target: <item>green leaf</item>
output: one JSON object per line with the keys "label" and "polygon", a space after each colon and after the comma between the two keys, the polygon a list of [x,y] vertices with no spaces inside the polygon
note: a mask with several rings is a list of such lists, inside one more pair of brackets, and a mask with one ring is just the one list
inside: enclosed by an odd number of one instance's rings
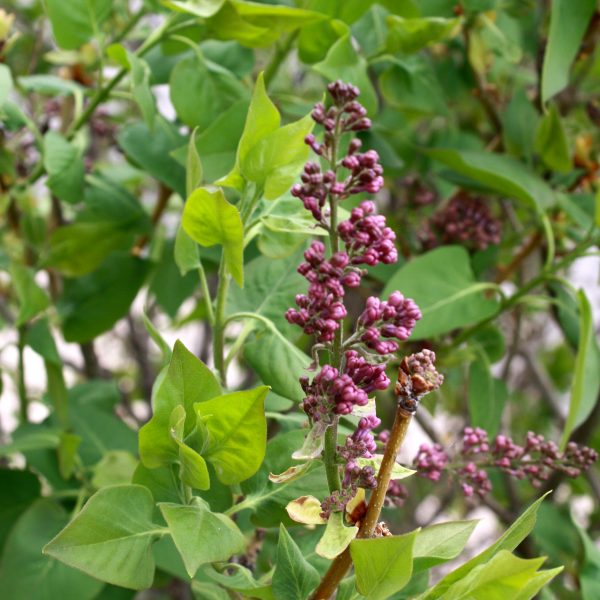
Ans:
{"label": "green leaf", "polygon": [[206,570],[207,576],[213,580],[219,583],[224,587],[243,594],[250,598],[257,598],[263,600],[274,600],[271,585],[265,585],[258,582],[253,578],[251,571],[241,565],[234,563],[226,564],[226,571],[230,574],[216,572],[214,569]]}
{"label": "green leaf", "polygon": [[472,362],[469,368],[469,381],[468,392],[469,412],[471,423],[474,427],[480,427],[486,429],[490,437],[495,436],[501,423],[501,419],[508,392],[505,382],[492,376],[487,359],[481,358]]}
{"label": "green leaf", "polygon": [[453,521],[432,525],[419,530],[416,537],[413,550],[414,566],[414,571],[428,570],[433,566],[457,557],[463,550],[478,521]]}
{"label": "green leaf", "polygon": [[68,277],[79,277],[97,269],[113,250],[122,249],[130,245],[133,235],[131,229],[127,228],[120,229],[110,222],[81,222],[57,228],[50,236],[50,251],[44,263],[55,268]]}
{"label": "green leaf", "polygon": [[346,34],[332,45],[324,60],[312,66],[316,71],[331,81],[339,79],[351,82],[361,90],[360,102],[371,116],[377,112],[378,104],[376,94],[367,72],[367,63],[364,57],[360,56],[354,48],[350,34]]}
{"label": "green leaf", "polygon": [[[57,449],[59,470],[60,474],[63,479],[69,479],[73,473],[78,457],[77,452],[82,440],[80,436],[64,431],[60,435],[60,441]],[[65,391],[65,401],[66,399],[66,389]]]}
{"label": "green leaf", "polygon": [[571,155],[568,141],[565,130],[558,111],[556,104],[552,104],[549,110],[540,121],[536,131],[534,149],[541,157],[543,161],[550,169],[563,173],[567,173],[572,167]]}
{"label": "green leaf", "polygon": [[178,503],[182,501],[182,491],[179,477],[174,466],[162,467],[153,469],[149,469],[139,462],[130,482],[146,487],[151,493],[156,503],[164,502],[171,503]]}
{"label": "green leaf", "polygon": [[151,544],[167,531],[151,521],[155,502],[147,488],[137,485],[121,485],[103,488],[91,497],[78,515],[53,539],[42,549],[45,554],[106,582],[132,589],[146,589],[152,585],[155,567]]}
{"label": "green leaf", "polygon": [[[374,470],[375,474],[378,474],[380,469],[383,456],[382,454],[375,454],[368,458],[359,458],[355,460],[360,467],[371,466]],[[391,478],[393,480],[406,478],[416,473],[416,471],[407,468],[397,463],[394,463],[391,473]]]}
{"label": "green leaf", "polygon": [[353,526],[347,527],[344,523],[344,516],[342,512],[336,512],[331,514],[327,521],[325,530],[314,551],[320,556],[332,560],[344,551],[356,536],[358,532],[358,526]]}
{"label": "green leaf", "polygon": [[263,257],[256,258],[245,267],[245,282],[244,289],[234,288],[230,290],[227,307],[227,313],[244,312],[251,312],[270,319],[276,326],[279,331],[292,338],[299,333],[299,329],[287,322],[284,315],[286,310],[293,305],[295,296],[304,284],[304,280],[297,272],[298,265],[302,260],[302,252],[297,252],[285,260],[273,260]]}
{"label": "green leaf", "polygon": [[388,598],[401,589],[408,583],[412,574],[413,564],[413,547],[417,531],[413,531],[404,535],[367,539],[358,539],[351,541],[350,550],[355,569],[357,590],[369,599],[376,600]]}
{"label": "green leaf", "polygon": [[487,563],[479,566],[474,569],[467,575],[448,589],[444,596],[444,600],[502,600],[506,598],[517,600],[528,600],[536,595],[539,590],[561,571],[564,567],[543,571],[537,571],[546,558],[526,559],[518,558],[506,550],[502,550]]}
{"label": "green leaf", "polygon": [[12,263],[10,271],[12,282],[19,304],[19,311],[16,320],[16,325],[19,326],[30,320],[44,310],[50,305],[50,300],[46,293],[35,283],[34,275],[33,271],[19,264]]}
{"label": "green leaf", "polygon": [[260,378],[264,382],[270,386],[274,392],[286,398],[300,402],[304,396],[298,380],[306,371],[311,361],[310,357],[303,352],[293,344],[277,329],[273,326],[256,334],[256,339],[246,343],[243,350],[244,358]]}
{"label": "green leaf", "polygon": [[386,56],[386,61],[392,64],[382,72],[379,78],[380,89],[385,101],[393,107],[410,116],[435,115],[449,115],[448,108],[443,99],[444,93],[437,76],[430,63],[417,57],[403,60]]}
{"label": "green leaf", "polygon": [[85,192],[84,199],[85,208],[77,216],[72,224],[60,227],[52,232],[49,242],[49,252],[43,260],[43,264],[55,267],[70,278],[86,274],[96,269],[110,253],[116,250],[127,250],[132,246],[135,236],[149,233],[151,224],[149,218],[136,199],[121,187],[100,178],[95,178]]}
{"label": "green leaf", "polygon": [[266,445],[266,420],[264,412],[264,401],[269,388],[265,385],[251,390],[236,392],[194,404],[197,415],[205,422],[208,433],[208,443],[202,454],[214,467],[220,481],[227,485],[238,483],[252,476],[259,468],[265,455]]}
{"label": "green leaf", "polygon": [[600,593],[600,551],[593,541],[584,530],[578,527],[577,529],[580,536],[584,551],[583,562],[579,571],[579,581],[581,588],[582,600],[593,600],[599,597]]}
{"label": "green leaf", "polygon": [[573,430],[585,421],[596,405],[600,388],[600,372],[597,367],[600,362],[600,351],[596,337],[591,306],[583,290],[579,290],[577,294],[577,300],[579,311],[579,340],[572,385],[568,416],[561,437],[560,446],[564,449]]}
{"label": "green leaf", "polygon": [[59,598],[66,600],[93,600],[101,590],[103,583],[42,554],[42,546],[69,522],[68,513],[59,505],[47,499],[39,499],[16,522],[7,540],[0,565],[0,587],[3,597],[15,599],[55,600]]}
{"label": "green leaf", "polygon": [[[323,21],[303,27],[300,31],[298,39],[298,53],[301,60],[306,64],[312,64],[323,60],[327,54],[332,45],[343,36],[349,34],[349,27],[344,23],[336,19]],[[324,12],[322,6],[318,5],[320,12]]]}
{"label": "green leaf", "polygon": [[159,376],[154,386],[152,402],[153,416],[139,431],[139,451],[142,462],[147,468],[156,468],[179,459],[179,446],[170,434],[171,416],[176,406],[183,406],[187,417],[183,433],[185,439],[197,424],[193,405],[221,395],[221,387],[212,372],[178,340],[175,345],[169,366],[163,377]]}
{"label": "green leaf", "polygon": [[518,157],[522,157],[530,161],[533,153],[534,145],[534,133],[538,125],[540,119],[539,114],[528,97],[525,89],[519,88],[513,95],[502,117],[503,130],[502,133],[504,146],[509,153]]}
{"label": "green leaf", "polygon": [[194,15],[203,18],[207,18],[212,16],[219,11],[226,0],[189,0],[185,1],[179,0],[162,0],[164,5],[174,10]]}
{"label": "green leaf", "polygon": [[248,47],[267,47],[274,43],[282,33],[293,31],[306,25],[324,19],[323,15],[314,12],[281,5],[266,4],[236,0],[230,0],[207,22],[211,36],[217,39],[228,40],[233,39]]}
{"label": "green leaf", "polygon": [[182,226],[188,235],[201,246],[208,247],[218,244],[223,246],[224,258],[227,269],[239,286],[243,288],[243,238],[244,234],[242,221],[238,209],[227,201],[221,188],[211,187],[204,187],[196,189],[186,201],[182,219]]}
{"label": "green leaf", "polygon": [[191,584],[192,593],[195,600],[230,600],[230,595],[223,589],[216,584],[194,580]]}
{"label": "green leaf", "polygon": [[60,47],[69,50],[77,49],[97,34],[102,23],[109,15],[112,9],[112,0],[87,0],[83,2],[79,0],[44,0],[52,28],[53,33],[57,43]]}
{"label": "green leaf", "polygon": [[323,464],[313,460],[308,468],[299,473],[298,478],[290,480],[284,483],[274,483],[271,474],[286,472],[293,461],[291,457],[293,451],[302,444],[304,433],[301,429],[296,429],[278,435],[268,442],[265,459],[259,471],[252,477],[242,483],[242,490],[245,495],[242,507],[255,511],[252,519],[257,525],[268,527],[275,527],[287,518],[286,504],[304,494],[309,490],[319,497],[329,494]]}
{"label": "green leaf", "polygon": [[478,322],[495,314],[498,309],[498,303],[496,299],[484,297],[484,292],[495,287],[494,284],[476,282],[470,264],[468,252],[461,246],[444,246],[413,259],[400,268],[390,279],[383,292],[383,296],[388,297],[397,288],[407,297],[414,299],[422,313],[422,319],[417,324],[410,339],[423,339],[439,335],[470,324]]}
{"label": "green leaf", "polygon": [[225,175],[235,166],[238,143],[243,131],[248,108],[248,103],[245,99],[234,104],[223,113],[197,137],[197,149],[202,162],[205,181],[213,182],[230,187],[242,187],[243,182],[238,173],[237,182]]}
{"label": "green leaf", "polygon": [[56,429],[51,429],[37,425],[33,430],[18,436],[13,442],[0,446],[0,456],[8,456],[15,453],[25,453],[33,450],[56,449],[60,442],[60,430]]}
{"label": "green leaf", "polygon": [[207,490],[210,488],[210,477],[206,463],[203,457],[191,447],[187,445],[184,436],[184,432],[186,416],[185,408],[181,405],[174,408],[170,418],[170,426],[169,430],[172,438],[177,445],[179,452],[178,458],[181,466],[180,471],[180,477],[184,484],[196,489]]}
{"label": "green leaf", "polygon": [[183,560],[190,578],[194,577],[195,573],[202,564],[213,562],[226,561],[233,555],[243,551],[245,544],[244,537],[233,521],[227,516],[211,512],[206,504],[198,498],[194,498],[194,504],[186,506],[175,504],[160,504],[159,507],[168,526],[174,542]]}
{"label": "green leaf", "polygon": [[550,29],[543,62],[541,88],[541,95],[543,103],[566,87],[569,80],[569,72],[571,65],[577,54],[589,22],[596,8],[596,0],[581,0],[574,3],[569,0],[553,0],[551,8]]}
{"label": "green leaf", "polygon": [[19,85],[24,91],[37,93],[50,96],[64,96],[73,95],[79,102],[83,95],[83,90],[82,86],[73,81],[67,80],[54,75],[42,74],[24,76],[19,78]]}
{"label": "green leaf", "polygon": [[132,162],[176,192],[183,198],[185,197],[186,176],[184,167],[169,154],[183,145],[185,141],[174,125],[160,117],[156,117],[155,128],[151,131],[146,124],[139,122],[128,125],[120,132],[117,139],[119,145]]}
{"label": "green leaf", "polygon": [[74,386],[68,391],[69,420],[73,430],[82,440],[78,450],[82,463],[87,466],[97,464],[110,450],[120,450],[132,454],[136,452],[137,445],[136,432],[125,424],[115,413],[115,405],[121,401],[122,397],[116,384],[108,381],[91,381]]}
{"label": "green leaf", "polygon": [[111,328],[119,319],[126,315],[146,276],[149,266],[147,261],[125,254],[113,254],[104,261],[98,270],[77,279],[65,279],[63,292],[57,304],[58,311],[62,319],[63,333],[66,341],[75,342],[86,342]]}
{"label": "green leaf", "polygon": [[27,328],[25,340],[28,345],[46,361],[58,366],[62,366],[62,360],[59,354],[50,329],[48,318],[39,318]]}
{"label": "green leaf", "polygon": [[106,453],[98,463],[94,466],[93,470],[92,485],[96,488],[101,488],[114,485],[129,484],[138,465],[138,460],[129,452],[118,450],[113,450]]}
{"label": "green leaf", "polygon": [[526,510],[495,543],[444,577],[423,595],[419,600],[434,600],[438,598],[446,598],[446,592],[455,582],[459,582],[477,567],[486,563],[499,552],[505,550],[512,551],[523,541],[532,530],[535,524],[539,506],[550,491],[533,503]]}
{"label": "green leaf", "polygon": [[188,197],[201,184],[203,175],[202,164],[197,148],[198,127],[192,131],[188,145],[186,164],[186,193]]}
{"label": "green leaf", "polygon": [[284,126],[266,135],[249,150],[245,158],[240,165],[244,178],[257,184],[264,192],[264,198],[272,200],[277,198],[287,191],[298,176],[309,155],[309,148],[304,142],[305,136],[313,130],[314,122],[309,113],[304,118]]}
{"label": "green leaf", "polygon": [[169,85],[171,100],[179,118],[187,125],[204,129],[210,125],[214,120],[234,103],[247,97],[247,91],[244,85],[228,70],[216,64],[206,61],[198,48],[196,53],[179,61],[171,73]]}
{"label": "green leaf", "polygon": [[280,124],[280,113],[267,95],[264,80],[264,73],[260,72],[257,78],[251,101],[248,110],[242,134],[237,148],[235,164],[233,170],[218,183],[238,189],[244,188],[241,173],[246,164],[246,159],[251,149],[255,146],[265,137],[279,128]]}
{"label": "green leaf", "polygon": [[388,27],[387,50],[392,53],[399,52],[406,54],[417,52],[431,44],[437,43],[454,36],[459,32],[460,18],[448,19],[440,17],[406,18],[395,15],[389,15],[386,20]]}
{"label": "green leaf", "polygon": [[200,255],[197,243],[186,233],[184,229],[180,226],[177,231],[174,248],[174,259],[182,277],[190,271],[202,268],[202,264],[200,259]]}
{"label": "green leaf", "polygon": [[150,69],[147,62],[137,56],[133,52],[128,52],[127,55],[131,71],[131,83],[133,96],[140,109],[144,120],[149,129],[153,131],[156,115],[156,109],[155,100],[150,87]]}
{"label": "green leaf", "polygon": [[529,170],[521,163],[509,156],[478,151],[461,151],[450,149],[432,149],[427,151],[428,155],[446,165],[459,174],[467,177],[483,185],[491,190],[522,201],[541,212],[555,203],[554,193],[545,181]]}
{"label": "green leaf", "polygon": [[13,88],[13,84],[12,75],[10,70],[8,66],[4,64],[0,64],[0,108],[8,98],[9,94]]}
{"label": "green leaf", "polygon": [[47,186],[60,199],[70,203],[77,203],[83,199],[84,178],[85,172],[83,159],[78,149],[57,132],[49,131],[44,137],[44,167],[48,173]]}
{"label": "green leaf", "polygon": [[3,468],[0,471],[0,556],[10,532],[18,519],[41,494],[41,488],[40,481],[37,476],[28,471]]}
{"label": "green leaf", "polygon": [[273,593],[276,600],[306,600],[319,582],[319,575],[315,568],[307,562],[302,553],[283,525],[280,525],[276,557],[276,567],[273,576]]}

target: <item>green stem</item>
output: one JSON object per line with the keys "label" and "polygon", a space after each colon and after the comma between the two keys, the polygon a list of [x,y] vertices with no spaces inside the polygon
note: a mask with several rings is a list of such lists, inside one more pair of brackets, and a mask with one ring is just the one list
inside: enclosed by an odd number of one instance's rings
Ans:
{"label": "green stem", "polygon": [[213,326],[215,318],[212,304],[212,300],[205,273],[204,269],[202,265],[199,266],[198,271],[203,299],[209,323]]}
{"label": "green stem", "polygon": [[219,278],[214,318],[213,337],[213,360],[220,377],[222,385],[226,387],[226,373],[224,352],[225,332],[226,322],[225,313],[227,296],[230,282],[230,277],[226,271],[224,253],[219,268],[218,278]]}
{"label": "green stem", "polygon": [[241,219],[244,224],[246,233],[250,228],[245,226],[247,220],[249,220],[255,210],[256,206],[262,195],[263,191],[260,187],[257,186],[254,191],[249,201],[246,201],[244,197],[242,200],[242,204],[240,208],[240,215]]}
{"label": "green stem", "polygon": [[254,327],[251,323],[246,323],[244,327],[232,345],[225,359],[225,369],[227,370],[230,364],[235,357],[243,346],[246,340],[252,331],[253,331]]}
{"label": "green stem", "polygon": [[190,486],[183,484],[184,503],[188,505],[191,503],[193,496],[192,489]]}
{"label": "green stem", "polygon": [[524,284],[516,293],[502,301],[496,312],[489,317],[470,327],[462,331],[453,341],[450,346],[450,349],[457,347],[482,329],[488,324],[498,318],[502,313],[515,305],[530,291],[543,283],[549,279],[553,279],[556,272],[563,268],[568,266],[575,260],[584,254],[590,246],[595,244],[594,240],[587,239],[561,260],[548,267],[543,269],[541,273]]}
{"label": "green stem", "polygon": [[18,360],[17,383],[20,402],[20,414],[22,423],[28,423],[28,400],[25,379],[25,373],[24,354],[25,344],[26,326],[22,325],[18,327]]}
{"label": "green stem", "polygon": [[[339,468],[337,461],[337,430],[338,420],[335,416],[333,423],[326,431],[324,443],[323,458],[330,492],[339,491],[341,487]],[[330,217],[329,236],[332,254],[339,252],[339,240],[337,228],[338,222],[337,200],[329,194]],[[343,322],[341,322],[340,327],[336,330],[331,351],[331,364],[341,371],[343,336]],[[337,174],[337,147],[341,134],[339,126],[340,121],[339,114],[336,121],[331,151],[330,167],[333,172]]]}
{"label": "green stem", "polygon": [[341,490],[341,483],[338,463],[337,462],[337,436],[338,422],[336,418],[331,426],[327,428],[325,434],[323,455],[328,485],[330,492]]}
{"label": "green stem", "polygon": [[269,86],[279,69],[281,65],[289,53],[297,36],[299,35],[299,30],[297,30],[290,35],[284,43],[279,45],[271,61],[265,71],[264,78],[267,86]]}

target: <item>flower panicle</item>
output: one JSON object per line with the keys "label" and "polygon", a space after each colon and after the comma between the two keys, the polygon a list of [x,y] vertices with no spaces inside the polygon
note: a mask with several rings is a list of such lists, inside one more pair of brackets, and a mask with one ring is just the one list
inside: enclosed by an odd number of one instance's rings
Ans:
{"label": "flower panicle", "polygon": [[487,470],[495,467],[510,476],[520,480],[527,479],[533,487],[538,488],[556,472],[560,472],[571,478],[577,477],[598,460],[598,453],[591,448],[569,442],[564,451],[560,451],[556,443],[539,434],[528,431],[524,445],[517,444],[509,437],[499,433],[491,442],[486,431],[478,427],[466,427],[463,432],[461,448],[453,460],[440,444],[422,444],[413,462],[418,474],[433,481],[439,481],[444,471],[457,478],[464,496],[469,497],[477,496],[484,497],[493,489]]}
{"label": "flower panicle", "polygon": [[[359,408],[363,409],[357,428],[336,450],[336,460],[343,472],[341,489],[335,490],[322,502],[322,515],[325,519],[333,512],[342,510],[359,488],[372,489],[376,486],[376,473],[372,466],[359,463],[361,458],[371,458],[377,446],[372,432],[381,422],[374,414],[365,414],[371,393],[389,388],[390,381],[385,372],[385,359],[398,350],[401,342],[408,339],[421,315],[415,302],[394,291],[385,302],[376,297],[369,298],[352,335],[333,353],[333,345],[348,314],[344,301],[348,290],[359,287],[366,267],[395,263],[398,258],[394,232],[387,226],[385,217],[378,214],[373,200],[364,200],[350,211],[349,219],[336,223],[337,204],[354,195],[362,193],[376,194],[384,186],[383,169],[374,150],[362,151],[362,142],[354,134],[372,127],[365,108],[358,102],[359,89],[337,80],[328,86],[330,104],[317,103],[311,117],[324,130],[320,140],[313,134],[306,135],[305,142],[318,157],[306,163],[298,183],[290,191],[312,215],[318,225],[327,231],[335,251],[328,255],[325,243],[315,240],[306,251],[298,272],[308,281],[308,291],[295,296],[295,305],[284,314],[287,320],[315,338],[320,347],[330,351],[330,362],[322,365],[311,379],[305,376],[299,379],[304,393],[303,408],[312,423],[320,423],[320,427],[334,425],[339,416],[352,414]],[[341,145],[348,140],[344,151]]]}

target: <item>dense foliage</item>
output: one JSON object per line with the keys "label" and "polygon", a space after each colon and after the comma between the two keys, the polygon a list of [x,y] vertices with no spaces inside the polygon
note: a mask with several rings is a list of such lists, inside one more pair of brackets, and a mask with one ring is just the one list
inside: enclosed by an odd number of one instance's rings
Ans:
{"label": "dense foliage", "polygon": [[534,598],[600,598],[600,474],[596,463],[600,437],[600,349],[594,317],[600,236],[599,141],[600,13],[594,0],[310,0],[259,2],[240,0],[13,0],[0,14],[0,298],[2,397],[0,492],[0,591],[10,599],[243,598],[293,600]]}

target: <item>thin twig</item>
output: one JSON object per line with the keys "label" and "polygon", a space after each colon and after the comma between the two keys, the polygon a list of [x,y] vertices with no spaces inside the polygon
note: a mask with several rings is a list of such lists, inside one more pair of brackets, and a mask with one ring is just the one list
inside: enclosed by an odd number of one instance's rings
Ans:
{"label": "thin twig", "polygon": [[[366,513],[357,535],[358,538],[368,538],[372,536],[379,519],[384,503],[393,468],[395,464],[397,455],[405,438],[408,427],[412,419],[412,414],[399,405],[397,409],[394,422],[377,477],[377,485],[372,493]],[[311,600],[328,600],[335,591],[352,564],[350,549],[346,548],[341,554],[336,557],[313,595]]]}

